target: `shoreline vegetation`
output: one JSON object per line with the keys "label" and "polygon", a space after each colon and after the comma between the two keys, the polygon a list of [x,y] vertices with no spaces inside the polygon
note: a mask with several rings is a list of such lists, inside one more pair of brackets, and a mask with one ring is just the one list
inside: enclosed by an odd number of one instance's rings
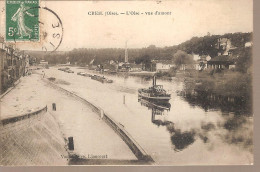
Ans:
{"label": "shoreline vegetation", "polygon": [[[189,76],[184,78],[184,90],[180,94],[185,97],[189,99],[190,98],[195,98],[197,102],[202,101],[201,105],[206,107],[203,108],[205,109],[216,106],[219,103],[225,109],[231,109],[239,114],[247,114],[252,115],[252,73],[241,73],[236,71],[222,70],[224,71],[212,70],[211,71],[195,72],[189,74]],[[209,101],[205,104],[205,100]]]}

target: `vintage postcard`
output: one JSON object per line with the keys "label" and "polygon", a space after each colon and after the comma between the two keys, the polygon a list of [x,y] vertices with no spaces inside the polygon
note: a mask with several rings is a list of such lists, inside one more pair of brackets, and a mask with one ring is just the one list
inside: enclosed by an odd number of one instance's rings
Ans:
{"label": "vintage postcard", "polygon": [[32,0],[0,0],[0,7],[0,118],[0,166],[59,166],[82,165],[186,166],[195,165],[254,165],[252,91],[253,0],[180,0],[166,1],[162,0],[144,1],[76,1]]}

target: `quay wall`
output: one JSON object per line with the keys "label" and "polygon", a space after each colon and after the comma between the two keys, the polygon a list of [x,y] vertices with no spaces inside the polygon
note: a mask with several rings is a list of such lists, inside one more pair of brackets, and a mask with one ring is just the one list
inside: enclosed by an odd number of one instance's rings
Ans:
{"label": "quay wall", "polygon": [[19,166],[56,165],[68,165],[68,154],[65,146],[65,142],[60,132],[60,128],[51,114],[47,110],[47,106],[40,110],[19,116],[15,117],[8,118],[0,120],[0,166]]}
{"label": "quay wall", "polygon": [[124,128],[124,127],[117,122],[111,117],[106,113],[101,108],[85,99],[72,92],[69,91],[57,85],[46,79],[43,79],[44,81],[48,83],[53,87],[59,90],[64,92],[69,95],[74,97],[86,104],[90,106],[94,112],[95,111],[98,115],[99,114],[102,119],[119,135],[128,146],[137,158],[137,159],[141,161],[154,162],[154,161],[151,156],[147,154],[144,150],[134,139]]}

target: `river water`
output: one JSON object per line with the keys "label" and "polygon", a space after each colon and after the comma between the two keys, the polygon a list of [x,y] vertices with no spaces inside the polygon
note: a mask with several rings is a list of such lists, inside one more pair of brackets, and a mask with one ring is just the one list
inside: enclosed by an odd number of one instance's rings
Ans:
{"label": "river water", "polygon": [[[154,160],[159,165],[200,165],[253,164],[253,121],[252,114],[244,112],[239,114],[241,109],[233,105],[222,107],[218,104],[206,99],[198,101],[189,97],[181,96],[179,93],[185,90],[184,83],[182,80],[174,78],[170,81],[162,80],[157,79],[157,84],[163,86],[171,95],[171,99],[167,105],[163,106],[157,106],[157,105],[138,98],[138,94],[137,90],[140,88],[146,88],[152,85],[152,80],[145,77],[119,75],[99,74],[97,72],[75,67],[70,68],[76,73],[66,73],[58,70],[57,66],[44,70],[47,77],[54,77],[60,82],[60,86],[71,91],[88,100],[94,104],[100,107],[123,126]],[[88,77],[80,76],[76,74],[78,72],[85,72],[104,76],[115,81],[112,83],[105,83],[103,84]]]}

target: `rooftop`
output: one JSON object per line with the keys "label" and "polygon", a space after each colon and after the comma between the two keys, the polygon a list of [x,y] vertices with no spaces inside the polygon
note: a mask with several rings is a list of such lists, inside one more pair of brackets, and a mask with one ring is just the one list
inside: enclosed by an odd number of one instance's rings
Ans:
{"label": "rooftop", "polygon": [[217,56],[213,58],[210,60],[208,61],[211,62],[218,62],[216,61],[220,62],[218,61],[224,62],[228,62],[233,61],[235,60],[231,57],[227,55],[219,55],[221,56]]}

